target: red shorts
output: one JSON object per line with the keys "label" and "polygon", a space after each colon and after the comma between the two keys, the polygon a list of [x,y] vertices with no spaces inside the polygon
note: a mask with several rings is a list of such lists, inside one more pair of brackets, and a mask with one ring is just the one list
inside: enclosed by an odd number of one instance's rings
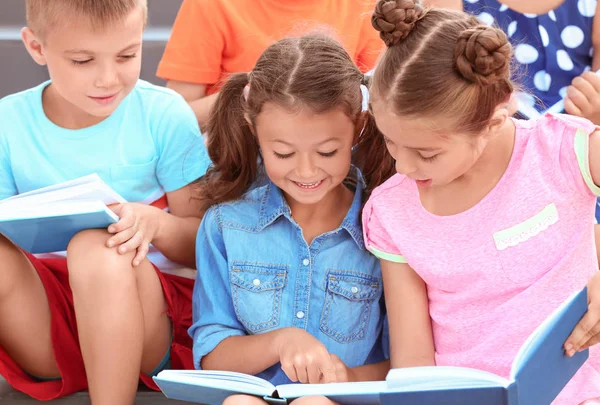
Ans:
{"label": "red shorts", "polygon": [[[44,401],[62,397],[88,388],[83,359],[79,345],[72,293],[69,285],[66,259],[39,259],[31,255],[27,255],[37,272],[44,286],[47,295],[51,313],[51,333],[55,356],[61,375],[61,379],[43,381],[30,376],[15,363],[0,346],[0,373],[12,387],[36,399]],[[192,341],[187,332],[192,323],[192,296],[194,280],[162,273],[155,266],[168,306],[168,313],[173,325],[173,339],[170,351],[170,369],[193,369]],[[140,374],[140,380],[151,389],[158,390],[151,377]]]}

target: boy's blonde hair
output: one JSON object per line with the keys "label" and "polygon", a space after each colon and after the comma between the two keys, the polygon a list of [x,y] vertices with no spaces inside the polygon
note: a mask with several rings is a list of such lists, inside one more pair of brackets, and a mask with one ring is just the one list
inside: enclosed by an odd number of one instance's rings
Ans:
{"label": "boy's blonde hair", "polygon": [[26,17],[28,27],[32,29],[37,36],[42,37],[47,34],[48,30],[64,22],[68,22],[73,16],[82,17],[88,19],[93,28],[102,28],[112,23],[119,22],[128,15],[131,11],[137,7],[142,7],[144,14],[144,22],[146,21],[147,15],[147,0],[26,0]]}

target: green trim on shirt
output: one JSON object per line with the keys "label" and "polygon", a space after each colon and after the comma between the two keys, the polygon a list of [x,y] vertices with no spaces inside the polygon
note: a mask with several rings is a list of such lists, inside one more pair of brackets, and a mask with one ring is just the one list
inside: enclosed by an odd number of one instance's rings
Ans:
{"label": "green trim on shirt", "polygon": [[400,263],[407,263],[406,259],[401,255],[388,253],[380,250],[369,245],[368,250],[375,256],[380,259],[386,260],[391,262]]}
{"label": "green trim on shirt", "polygon": [[596,196],[600,196],[600,187],[597,186],[592,179],[589,162],[589,135],[584,129],[578,129],[575,136],[574,147],[581,173],[588,187]]}

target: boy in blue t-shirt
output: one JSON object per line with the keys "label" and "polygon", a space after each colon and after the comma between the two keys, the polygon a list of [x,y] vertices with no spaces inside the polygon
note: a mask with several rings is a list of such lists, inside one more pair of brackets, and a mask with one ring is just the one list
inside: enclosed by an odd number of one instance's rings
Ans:
{"label": "boy in blue t-shirt", "polygon": [[171,91],[139,80],[142,36],[146,20],[147,0],[26,0],[28,26],[21,33],[28,52],[39,65],[47,65],[51,80],[37,87],[0,99],[0,199],[96,172],[129,202],[112,207],[122,220],[105,230],[87,230],[73,237],[65,254],[37,257],[23,252],[0,234],[0,373],[13,387],[43,401],[89,388],[93,405],[132,405],[139,380],[156,389],[150,377],[164,367],[193,368],[190,336],[192,279],[160,272],[194,266],[195,237],[200,221],[200,208],[191,197],[190,183],[204,174],[210,162],[194,115],[182,97]]}

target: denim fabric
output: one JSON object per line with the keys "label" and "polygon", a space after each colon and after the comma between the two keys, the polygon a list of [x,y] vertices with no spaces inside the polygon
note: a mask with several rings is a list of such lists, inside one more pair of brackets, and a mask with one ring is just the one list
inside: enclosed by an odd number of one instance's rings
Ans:
{"label": "denim fabric", "polygon": [[[280,328],[293,327],[304,329],[321,341],[331,353],[336,354],[347,366],[352,367],[383,360],[382,329],[384,314],[381,271],[378,260],[365,249],[360,222],[362,184],[358,184],[353,202],[340,228],[316,237],[310,245],[305,242],[301,229],[292,217],[290,209],[278,187],[269,182],[250,191],[241,200],[214,206],[206,213],[198,233],[196,252],[199,272],[193,297],[194,323],[189,332],[194,342],[194,359],[196,367],[200,367],[201,358],[209,353],[224,339],[234,336],[264,333]],[[278,363],[257,375],[275,384],[290,383]]]}

